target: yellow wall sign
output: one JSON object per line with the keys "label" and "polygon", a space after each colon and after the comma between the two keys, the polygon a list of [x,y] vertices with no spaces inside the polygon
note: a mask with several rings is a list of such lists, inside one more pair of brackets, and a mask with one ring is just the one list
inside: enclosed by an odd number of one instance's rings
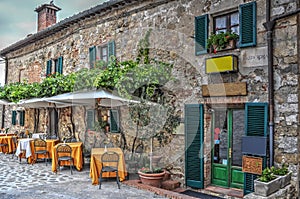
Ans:
{"label": "yellow wall sign", "polygon": [[218,57],[208,58],[205,60],[206,68],[206,73],[217,73],[233,71],[237,71],[238,61],[238,60],[237,56],[233,55],[226,55],[228,56],[224,56]]}

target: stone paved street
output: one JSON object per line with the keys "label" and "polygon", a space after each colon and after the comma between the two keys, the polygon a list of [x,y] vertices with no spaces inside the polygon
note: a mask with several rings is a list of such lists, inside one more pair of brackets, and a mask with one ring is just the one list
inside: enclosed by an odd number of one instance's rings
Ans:
{"label": "stone paved street", "polygon": [[118,189],[115,181],[104,181],[100,191],[97,186],[92,185],[89,175],[89,167],[85,167],[81,172],[75,170],[71,176],[69,167],[61,168],[61,172],[57,174],[51,171],[51,162],[46,166],[44,162],[40,162],[32,165],[26,163],[23,158],[21,165],[15,156],[13,160],[11,154],[4,155],[6,154],[0,153],[0,199],[15,199],[19,198],[26,199],[49,198],[56,199],[56,198],[71,199],[83,198],[94,199],[132,199],[137,198],[141,199],[160,198],[164,198],[153,193],[128,186],[124,184],[121,184],[121,189]]}

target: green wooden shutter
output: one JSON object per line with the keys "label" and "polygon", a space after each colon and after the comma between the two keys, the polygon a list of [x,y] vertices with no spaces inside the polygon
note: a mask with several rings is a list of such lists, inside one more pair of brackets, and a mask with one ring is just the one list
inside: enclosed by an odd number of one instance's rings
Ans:
{"label": "green wooden shutter", "polygon": [[110,41],[108,44],[108,59],[109,61],[111,56],[115,56],[115,42],[114,41]]}
{"label": "green wooden shutter", "polygon": [[[262,136],[266,137],[268,134],[268,104],[266,103],[246,103],[245,108],[245,135],[248,136]],[[248,194],[249,193],[254,192],[254,181],[258,176],[259,175],[248,173],[244,173],[244,194]],[[267,157],[263,157],[264,167],[266,166]]]}
{"label": "green wooden shutter", "polygon": [[87,110],[87,122],[86,120],[87,124],[87,129],[90,130],[94,130],[95,115],[95,111],[93,110]]}
{"label": "green wooden shutter", "polygon": [[51,75],[52,69],[52,60],[48,60],[47,62],[46,75],[47,77],[50,73]]}
{"label": "green wooden shutter", "polygon": [[63,74],[63,57],[62,56],[58,58],[58,71],[57,72],[61,74]]}
{"label": "green wooden shutter", "polygon": [[268,104],[266,103],[246,103],[245,110],[246,115],[245,122],[245,135],[248,136],[267,136],[267,132],[268,112]]}
{"label": "green wooden shutter", "polygon": [[12,125],[16,125],[16,120],[17,112],[16,111],[12,111]]}
{"label": "green wooden shutter", "polygon": [[195,18],[195,54],[198,55],[207,53],[207,46],[208,30],[208,14],[196,17]]}
{"label": "green wooden shutter", "polygon": [[119,131],[119,114],[118,110],[110,110],[110,132],[114,133],[118,133]]}
{"label": "green wooden shutter", "polygon": [[204,188],[204,156],[203,152],[204,130],[204,121],[203,104],[192,104],[188,105],[185,105],[185,167],[186,185],[191,187],[200,188]]}
{"label": "green wooden shutter", "polygon": [[96,59],[96,47],[94,46],[92,47],[90,47],[89,50],[89,58],[90,68],[94,68],[95,63]]}
{"label": "green wooden shutter", "polygon": [[25,120],[25,111],[20,111],[19,113],[19,117],[20,123],[19,121],[20,125],[20,126],[24,126]]}
{"label": "green wooden shutter", "polygon": [[240,47],[244,47],[255,46],[256,44],[256,3],[255,1],[249,3],[240,5],[239,13],[240,19],[240,24],[239,29],[240,27],[239,34],[240,32],[239,39],[239,45]]}

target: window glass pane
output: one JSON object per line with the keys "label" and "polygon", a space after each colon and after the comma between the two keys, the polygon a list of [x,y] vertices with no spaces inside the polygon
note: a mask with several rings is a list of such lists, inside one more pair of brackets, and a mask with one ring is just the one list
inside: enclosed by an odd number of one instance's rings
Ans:
{"label": "window glass pane", "polygon": [[224,29],[225,28],[226,30],[226,16],[222,16],[224,17],[220,17],[216,18],[215,23],[216,27],[216,31],[220,29]]}
{"label": "window glass pane", "polygon": [[233,124],[232,131],[232,165],[235,166],[242,166],[242,155],[243,157],[242,150],[242,137],[244,134],[244,118],[245,111],[243,110],[233,110],[233,117],[232,126]]}
{"label": "window glass pane", "polygon": [[223,110],[215,110],[215,118],[214,141],[214,163],[225,164],[226,166],[227,162],[227,155],[228,143],[227,124],[227,113],[225,109]]}
{"label": "window glass pane", "polygon": [[55,59],[54,62],[55,64],[54,71],[51,72],[58,72],[58,67],[59,67],[58,63],[59,65],[58,59]]}
{"label": "window glass pane", "polygon": [[239,34],[239,26],[233,26],[235,27],[231,27],[231,31],[236,33]]}
{"label": "window glass pane", "polygon": [[218,29],[216,32],[216,34],[218,34],[222,32],[226,33],[225,32],[228,30],[225,28],[223,29]]}
{"label": "window glass pane", "polygon": [[102,48],[102,60],[104,61],[108,61],[107,56],[108,52],[106,51],[108,51],[107,46],[106,46]]}
{"label": "window glass pane", "polygon": [[231,26],[234,25],[238,25],[239,23],[239,14],[238,13],[235,13],[231,14]]}
{"label": "window glass pane", "polygon": [[100,60],[101,58],[101,47],[99,46],[97,46],[96,51],[96,60]]}

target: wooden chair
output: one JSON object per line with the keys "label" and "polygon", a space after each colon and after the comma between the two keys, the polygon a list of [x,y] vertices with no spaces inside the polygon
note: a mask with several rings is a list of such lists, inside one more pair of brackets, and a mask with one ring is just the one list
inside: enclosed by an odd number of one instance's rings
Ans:
{"label": "wooden chair", "polygon": [[71,146],[65,143],[61,143],[63,144],[59,144],[56,149],[57,159],[57,165],[59,168],[60,171],[60,165],[61,161],[68,161],[70,162],[70,166],[71,174],[73,174],[72,171],[73,167],[72,169],[74,163],[73,162],[72,154],[72,150]]}
{"label": "wooden chair", "polygon": [[115,172],[116,174],[116,179],[118,187],[120,190],[120,185],[118,172],[119,156],[116,152],[108,151],[109,152],[105,152],[101,157],[101,160],[102,168],[100,172],[99,183],[99,189],[101,189],[102,178],[102,174],[105,172]]}
{"label": "wooden chair", "polygon": [[13,136],[12,139],[13,140],[12,145],[13,143],[12,149],[13,147],[12,156],[12,160],[14,158],[16,151],[18,143],[18,141],[17,136]]}
{"label": "wooden chair", "polygon": [[49,151],[47,151],[47,142],[45,140],[38,138],[34,140],[34,150],[35,158],[36,162],[38,160],[38,156],[40,155],[44,155],[44,158],[43,158],[45,161],[47,167],[47,159],[51,158],[49,156]]}
{"label": "wooden chair", "polygon": [[[5,144],[4,139],[2,139],[2,143],[0,143],[0,147],[2,152],[6,154],[7,152],[8,154],[8,143],[6,143]],[[7,150],[4,150],[5,149]]]}

